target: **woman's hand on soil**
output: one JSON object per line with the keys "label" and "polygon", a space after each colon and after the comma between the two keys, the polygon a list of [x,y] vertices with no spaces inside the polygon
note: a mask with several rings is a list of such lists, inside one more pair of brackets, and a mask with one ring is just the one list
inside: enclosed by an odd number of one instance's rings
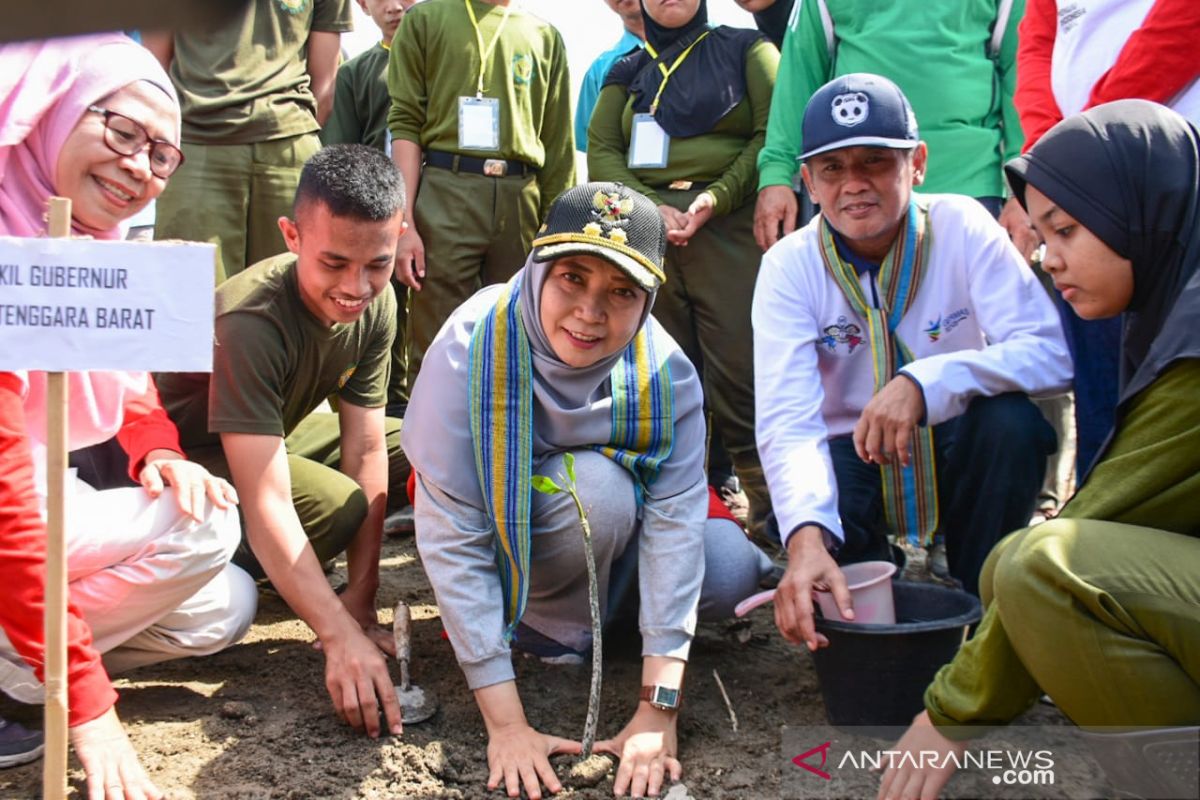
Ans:
{"label": "woman's hand on soil", "polygon": [[884,773],[876,800],[890,800],[894,798],[911,798],[915,800],[935,800],[954,772],[954,760],[947,757],[952,752],[961,758],[966,750],[966,744],[948,739],[939,732],[930,719],[926,711],[922,711],[892,750],[897,753],[912,753],[923,754],[929,751],[938,754],[937,758],[926,761],[922,755],[922,763],[936,762],[945,765],[937,769],[927,766],[921,769],[913,765],[913,759],[898,758],[891,763],[900,765],[889,767]]}
{"label": "woman's hand on soil", "polygon": [[374,739],[380,734],[380,699],[388,731],[395,735],[402,734],[402,717],[393,682],[384,659],[376,643],[358,628],[346,626],[346,631],[321,643],[326,657],[325,677],[326,686],[339,717],[360,732],[364,731]]}
{"label": "woman's hand on soil", "polygon": [[817,525],[803,527],[794,533],[788,541],[788,562],[784,575],[777,588],[774,600],[774,608],[776,625],[785,639],[794,644],[805,644],[812,651],[828,645],[828,640],[815,629],[812,592],[817,589],[830,591],[844,618],[853,619],[854,615],[851,598],[842,572],[826,549],[822,532]]}
{"label": "woman's hand on soil", "polygon": [[156,800],[164,794],[151,782],[128,739],[114,708],[110,708],[97,719],[69,728],[70,741],[86,773],[88,800]]}
{"label": "woman's hand on soil", "polygon": [[549,793],[554,794],[561,790],[561,783],[549,761],[549,756],[562,753],[577,754],[582,751],[581,743],[540,733],[524,722],[498,727],[490,732],[487,753],[489,770],[488,789],[494,791],[503,781],[508,797],[519,797],[523,786],[529,800],[541,800],[543,783]]}
{"label": "woman's hand on soil", "polygon": [[227,509],[238,503],[238,496],[233,486],[223,479],[213,475],[201,465],[187,460],[177,453],[167,450],[155,450],[147,454],[143,467],[139,474],[139,481],[153,499],[162,495],[165,484],[175,487],[176,501],[180,510],[198,522],[202,520],[205,506],[204,500],[206,495],[217,508]]}
{"label": "woman's hand on soil", "polygon": [[612,754],[620,759],[614,783],[614,795],[623,796],[627,793],[634,798],[658,796],[668,775],[672,781],[679,781],[683,769],[677,758],[676,712],[655,709],[642,702],[631,720],[614,739],[597,742],[595,750]]}

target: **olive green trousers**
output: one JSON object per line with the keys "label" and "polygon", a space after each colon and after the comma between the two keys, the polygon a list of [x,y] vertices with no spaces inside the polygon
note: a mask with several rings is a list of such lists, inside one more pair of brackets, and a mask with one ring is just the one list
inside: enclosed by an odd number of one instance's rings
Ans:
{"label": "olive green trousers", "polygon": [[[285,440],[293,503],[299,520],[319,560],[324,562],[339,556],[354,538],[367,514],[367,500],[359,485],[350,477],[340,471],[340,428],[337,414],[313,412]],[[401,420],[386,418],[386,438],[388,454],[388,512],[408,505],[406,483],[410,467],[400,446]],[[189,453],[190,457],[216,474],[230,479],[230,470],[219,447]],[[244,532],[245,519],[243,515],[243,539],[232,560],[257,579],[266,575],[251,550]]]}

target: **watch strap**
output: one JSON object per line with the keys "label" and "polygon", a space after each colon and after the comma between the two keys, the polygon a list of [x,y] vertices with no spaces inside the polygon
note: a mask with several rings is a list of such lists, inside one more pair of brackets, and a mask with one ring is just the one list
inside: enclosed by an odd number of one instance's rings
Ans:
{"label": "watch strap", "polygon": [[664,710],[676,710],[681,706],[683,689],[657,684],[642,686],[639,695],[639,699],[648,703],[657,708]]}

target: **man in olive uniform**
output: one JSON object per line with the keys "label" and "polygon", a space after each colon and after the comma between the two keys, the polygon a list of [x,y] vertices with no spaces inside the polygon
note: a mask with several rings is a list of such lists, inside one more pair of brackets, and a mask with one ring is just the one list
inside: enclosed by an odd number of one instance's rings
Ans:
{"label": "man in olive uniform", "polygon": [[416,201],[410,227],[401,238],[396,260],[396,277],[416,290],[412,295],[407,334],[409,386],[415,378],[424,352],[448,315],[482,285],[505,281],[522,267],[538,225],[554,198],[574,183],[574,149],[566,52],[560,34],[544,20],[510,6],[511,0],[425,0],[405,15],[391,49],[388,82],[392,103],[388,123],[392,136],[392,156]]}
{"label": "man in olive uniform", "polygon": [[143,40],[167,70],[179,94],[182,110],[182,147],[186,161],[157,202],[155,238],[213,242],[218,247],[217,282],[285,249],[277,220],[289,214],[302,166],[321,146],[317,133],[332,109],[341,33],[352,29],[351,0],[250,0],[241,11],[217,23],[168,34],[147,34]]}
{"label": "man in olive uniform", "polygon": [[[418,0],[357,0],[361,9],[371,17],[380,30],[382,39],[370,48],[340,65],[337,72],[333,111],[321,129],[320,136],[322,144],[364,144],[391,154],[391,143],[387,120],[391,102],[387,86],[388,60],[392,41],[405,13]],[[408,287],[394,279],[392,285],[397,297],[397,335],[394,343],[387,409],[389,416],[403,417],[408,395],[405,377],[405,330],[407,315]]]}
{"label": "man in olive uniform", "polygon": [[[333,145],[318,152],[302,169],[293,212],[278,223],[288,251],[252,265],[217,288],[212,373],[165,373],[156,378],[162,400],[190,457],[214,473],[231,479],[237,491],[245,536],[233,561],[256,577],[266,577],[287,603],[318,635],[326,661],[326,685],[339,715],[354,727],[378,736],[381,700],[389,732],[400,733],[400,713],[381,649],[395,650],[390,635],[378,627],[375,608],[385,509],[402,501],[409,466],[399,446],[400,422],[385,418],[386,385],[395,325],[395,298],[389,286],[396,244],[404,226],[405,191],[398,171],[384,154],[362,145]],[[347,558],[347,585],[336,595],[323,576],[321,565],[344,551]],[[339,399],[337,415],[313,412],[329,395]]]}

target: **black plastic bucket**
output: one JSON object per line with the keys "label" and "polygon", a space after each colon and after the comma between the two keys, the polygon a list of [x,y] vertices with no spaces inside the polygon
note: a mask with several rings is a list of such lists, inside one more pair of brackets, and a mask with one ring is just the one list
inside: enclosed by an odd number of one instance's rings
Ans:
{"label": "black plastic bucket", "polygon": [[968,626],[978,622],[983,614],[978,598],[962,591],[928,583],[893,581],[893,592],[897,622],[891,625],[861,624],[817,618],[816,627],[830,642],[829,646],[812,653],[829,722],[836,726],[906,726],[923,707],[923,693],[940,667],[952,660],[964,640]]}

